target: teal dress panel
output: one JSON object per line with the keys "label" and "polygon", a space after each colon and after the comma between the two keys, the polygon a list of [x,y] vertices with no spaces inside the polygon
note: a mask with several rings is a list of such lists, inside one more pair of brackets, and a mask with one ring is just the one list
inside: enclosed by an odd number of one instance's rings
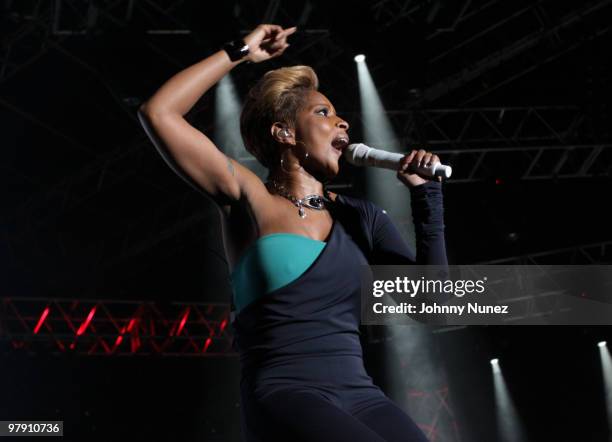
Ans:
{"label": "teal dress panel", "polygon": [[264,295],[284,286],[296,279],[306,271],[314,262],[326,246],[326,242],[312,239],[301,235],[288,233],[274,233],[258,238],[247,250],[239,261],[231,275],[232,285],[234,293],[234,304],[237,312]]}

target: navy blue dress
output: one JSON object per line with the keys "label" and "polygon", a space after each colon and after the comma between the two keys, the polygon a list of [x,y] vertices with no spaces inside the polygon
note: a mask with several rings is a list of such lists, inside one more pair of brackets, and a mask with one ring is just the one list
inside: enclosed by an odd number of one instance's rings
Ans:
{"label": "navy blue dress", "polygon": [[334,222],[324,248],[310,267],[296,279],[249,304],[236,315],[232,324],[241,365],[241,421],[244,441],[369,441],[427,441],[415,423],[374,384],[364,368],[359,337],[360,305],[360,269],[363,264],[447,264],[445,247],[441,183],[427,182],[411,189],[411,202],[416,234],[417,254],[407,245],[390,219],[378,206],[366,200],[340,195],[329,209]]}

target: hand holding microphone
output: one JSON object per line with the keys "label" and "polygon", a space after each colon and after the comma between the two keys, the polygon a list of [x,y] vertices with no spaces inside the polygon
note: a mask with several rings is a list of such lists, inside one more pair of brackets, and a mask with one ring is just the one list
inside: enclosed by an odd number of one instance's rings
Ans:
{"label": "hand holding microphone", "polygon": [[453,169],[449,166],[441,164],[438,156],[422,149],[418,150],[414,150],[405,155],[372,148],[363,144],[350,144],[344,151],[344,157],[349,163],[359,166],[368,166],[384,168],[397,171],[397,178],[406,185],[411,186],[417,186],[427,181],[424,177],[440,181],[450,177]]}

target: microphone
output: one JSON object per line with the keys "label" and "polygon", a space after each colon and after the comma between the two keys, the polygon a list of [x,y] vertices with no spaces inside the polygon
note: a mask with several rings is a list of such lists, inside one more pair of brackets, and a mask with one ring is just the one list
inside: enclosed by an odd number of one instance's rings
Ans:
{"label": "microphone", "polygon": [[[396,171],[399,169],[400,161],[404,156],[403,154],[395,153],[373,148],[361,143],[351,144],[344,150],[343,155],[346,160],[351,164],[358,166],[367,166],[384,168]],[[444,179],[450,178],[453,167],[436,162],[427,167],[424,165],[420,167],[414,167],[407,169],[411,172],[417,173],[423,176],[432,178],[440,176]]]}

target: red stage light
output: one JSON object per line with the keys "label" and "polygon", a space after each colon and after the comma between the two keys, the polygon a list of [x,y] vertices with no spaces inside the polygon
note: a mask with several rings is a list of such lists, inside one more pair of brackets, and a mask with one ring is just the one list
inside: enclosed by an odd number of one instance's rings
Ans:
{"label": "red stage light", "polygon": [[97,306],[94,306],[90,311],[86,319],[80,327],[77,332],[77,336],[79,336],[83,334],[84,333],[96,312]]}
{"label": "red stage light", "polygon": [[44,322],[49,313],[50,309],[49,307],[46,307],[41,316],[34,330],[34,334],[37,334],[40,328]]}

